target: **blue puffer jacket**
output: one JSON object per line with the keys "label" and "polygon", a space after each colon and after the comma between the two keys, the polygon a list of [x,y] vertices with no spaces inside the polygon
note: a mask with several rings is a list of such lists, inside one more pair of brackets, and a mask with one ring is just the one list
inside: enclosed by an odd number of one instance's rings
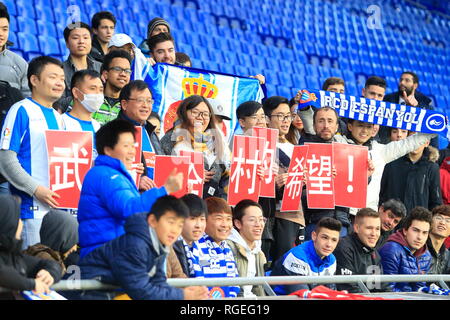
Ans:
{"label": "blue puffer jacket", "polygon": [[[127,295],[134,300],[183,300],[183,289],[168,286],[166,279],[165,263],[169,248],[163,247],[158,239],[156,233],[147,223],[147,214],[139,213],[131,216],[126,220],[125,229],[125,234],[92,251],[83,258],[79,263],[82,279],[97,279],[105,283],[116,285],[120,286]],[[81,293],[82,298],[108,299],[115,296],[114,292],[95,292],[86,291]]]}
{"label": "blue puffer jacket", "polygon": [[135,183],[123,164],[120,160],[104,155],[99,155],[95,161],[95,166],[89,170],[84,180],[81,192],[77,216],[79,224],[79,242],[81,247],[80,258],[82,258],[89,252],[101,245],[124,234],[124,226],[126,218],[133,214],[140,212],[149,212],[151,207],[156,199],[167,194],[164,187],[151,189],[141,194],[139,193]]}
{"label": "blue puffer jacket", "polygon": [[[388,242],[379,250],[384,274],[427,274],[430,268],[432,259],[431,255],[427,249],[426,244],[420,249],[412,253],[401,230],[399,230],[388,238]],[[425,282],[410,283],[402,282],[397,283],[390,283],[390,286],[394,292],[407,292],[416,291],[421,287],[426,285]]]}

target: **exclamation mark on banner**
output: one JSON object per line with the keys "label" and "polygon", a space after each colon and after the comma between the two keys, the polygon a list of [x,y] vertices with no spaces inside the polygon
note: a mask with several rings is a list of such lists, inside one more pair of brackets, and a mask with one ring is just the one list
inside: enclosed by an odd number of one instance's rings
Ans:
{"label": "exclamation mark on banner", "polygon": [[348,194],[353,192],[353,187],[351,183],[353,182],[353,175],[354,157],[353,155],[349,155],[348,158],[348,170],[349,180],[348,180],[350,184],[347,187]]}

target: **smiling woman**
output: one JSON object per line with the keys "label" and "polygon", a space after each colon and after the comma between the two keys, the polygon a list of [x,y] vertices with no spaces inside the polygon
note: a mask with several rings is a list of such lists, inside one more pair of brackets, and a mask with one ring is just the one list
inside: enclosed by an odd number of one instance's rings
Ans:
{"label": "smiling woman", "polygon": [[174,127],[168,131],[165,136],[161,139],[161,145],[167,155],[178,155],[181,150],[202,152],[204,156],[204,161],[205,175],[203,192],[204,198],[211,196],[215,196],[225,198],[226,194],[225,188],[228,184],[228,172],[231,158],[229,149],[221,132],[217,127],[214,118],[214,112],[210,104],[206,98],[198,95],[193,95],[182,101],[178,108],[177,113],[178,120],[174,123]]}

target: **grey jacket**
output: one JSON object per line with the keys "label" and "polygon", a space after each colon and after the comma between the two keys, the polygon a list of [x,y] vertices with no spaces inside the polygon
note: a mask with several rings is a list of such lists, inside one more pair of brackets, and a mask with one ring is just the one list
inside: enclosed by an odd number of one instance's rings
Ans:
{"label": "grey jacket", "polygon": [[11,51],[5,48],[0,54],[0,80],[6,81],[13,87],[19,89],[24,97],[28,97],[31,96],[31,92],[28,86],[27,73],[28,64],[22,57]]}

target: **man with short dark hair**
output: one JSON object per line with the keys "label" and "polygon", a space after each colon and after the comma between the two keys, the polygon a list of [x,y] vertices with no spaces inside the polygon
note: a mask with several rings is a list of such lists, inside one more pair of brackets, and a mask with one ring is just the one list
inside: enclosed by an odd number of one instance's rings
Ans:
{"label": "man with short dark hair", "polygon": [[[355,217],[353,228],[354,233],[342,238],[339,242],[334,254],[337,262],[337,275],[346,275],[383,274],[380,255],[375,248],[381,232],[381,223],[379,213],[371,208],[363,208],[358,211]],[[362,292],[357,283],[337,284],[338,290],[346,290],[351,293]],[[387,291],[380,285],[373,286],[373,283],[367,282],[367,287],[372,291]]]}
{"label": "man with short dark hair", "polygon": [[427,241],[427,246],[432,258],[429,274],[450,274],[450,251],[446,249],[444,242],[450,235],[450,205],[441,205],[432,209],[432,222],[428,240]]}
{"label": "man with short dark hair", "polygon": [[90,53],[93,58],[103,64],[103,59],[108,51],[108,44],[114,33],[116,24],[116,18],[111,12],[107,11],[101,11],[94,14],[91,20],[91,26],[93,34],[92,41],[92,48]]}
{"label": "man with short dark hair", "polygon": [[[382,261],[383,270],[384,274],[426,274],[430,269],[432,258],[430,253],[427,248],[426,242],[428,237],[432,220],[431,212],[427,209],[422,207],[417,207],[412,210],[405,220],[404,227],[389,237],[387,242],[379,251]],[[394,282],[389,284],[392,291],[399,292],[407,292],[416,291],[421,287],[425,285],[425,282],[408,283],[404,282]]]}
{"label": "man with short dark hair", "polygon": [[[148,122],[147,120],[152,110],[153,104],[152,92],[150,90],[146,82],[139,80],[133,80],[122,89],[120,95],[121,109],[117,118],[131,122],[133,125],[142,127],[142,152],[154,153],[156,155],[163,155],[165,154],[161,146],[159,139],[154,131],[155,127]],[[146,167],[145,174],[139,179],[139,190],[148,190],[156,186],[153,181],[154,177],[154,168],[146,166],[146,164],[144,156],[143,158],[144,167]]]}
{"label": "man with short dark hair", "polygon": [[162,63],[175,64],[176,60],[175,41],[171,34],[167,32],[163,32],[151,37],[147,40],[149,48],[150,55],[156,63]]}
{"label": "man with short dark hair", "polygon": [[[333,253],[339,241],[339,236],[342,225],[339,221],[333,218],[323,218],[317,223],[316,228],[312,233],[312,240],[306,242],[291,249],[279,259],[274,262],[271,276],[331,276],[335,274],[336,270],[336,259]],[[286,295],[301,289],[311,289],[317,286],[317,284],[294,284],[292,285],[274,285],[274,292],[280,295]],[[328,287],[335,289],[335,284],[327,284]]]}
{"label": "man with short dark hair", "polygon": [[[254,201],[246,199],[236,204],[233,211],[233,220],[235,228],[233,228],[227,242],[231,249],[235,258],[237,265],[239,276],[251,278],[256,277],[261,277],[265,275],[264,266],[266,262],[266,258],[264,254],[261,250],[261,239],[266,220],[263,216],[263,211],[261,205]],[[240,296],[246,297],[265,296],[264,288],[260,285],[256,286],[249,285],[241,286]]]}
{"label": "man with short dark hair", "polygon": [[[234,278],[239,276],[235,259],[233,253],[225,240],[228,238],[233,227],[231,208],[224,199],[216,197],[210,197],[205,199],[208,210],[206,218],[206,223],[205,234],[196,242],[196,246],[192,248],[188,254],[189,264],[192,267],[190,277],[201,278],[221,277],[226,278]],[[236,297],[240,290],[239,286],[223,286],[221,287],[209,287],[211,298],[215,298]]]}
{"label": "man with short dark hair", "polygon": [[23,237],[24,249],[39,242],[39,232],[43,217],[50,209],[58,206],[59,195],[49,189],[48,162],[44,130],[63,130],[63,125],[61,117],[52,107],[53,103],[61,97],[65,88],[63,67],[60,61],[52,57],[40,56],[29,62],[27,77],[32,96],[14,104],[9,111],[5,119],[2,131],[0,146],[0,172],[9,182],[11,186],[11,192],[21,198],[21,218],[24,222],[24,228]]}
{"label": "man with short dark hair", "polygon": [[100,128],[100,124],[92,118],[93,113],[96,112],[101,105],[104,99],[103,92],[103,84],[100,77],[100,74],[94,70],[85,69],[85,70],[76,71],[72,78],[71,85],[71,91],[73,98],[73,105],[71,111],[63,114],[62,118],[65,125],[65,129],[71,131],[91,131],[95,136],[95,132]]}
{"label": "man with short dark hair", "polygon": [[131,57],[127,51],[123,50],[114,50],[105,55],[103,59],[103,63],[101,69],[101,74],[105,82],[104,85],[104,101],[99,110],[93,114],[93,118],[101,124],[104,124],[109,121],[116,119],[121,109],[120,100],[120,93],[124,86],[130,82],[130,77],[132,72],[131,65],[132,62]]}
{"label": "man with short dark hair", "polygon": [[123,291],[80,291],[79,295],[81,299],[104,299],[111,300],[123,293],[128,296],[121,299],[146,300],[154,299],[161,300],[193,300],[206,299],[209,291],[204,287],[197,286],[193,287],[177,288],[168,285],[166,281],[165,263],[170,247],[180,235],[184,222],[188,215],[188,209],[182,201],[172,196],[163,196],[156,200],[148,212],[134,214],[127,219],[124,228],[124,234],[117,238],[97,248],[84,257],[79,263],[81,279],[90,279],[99,278],[106,283],[118,285]]}
{"label": "man with short dark hair", "polygon": [[79,70],[90,69],[100,73],[101,63],[93,59],[89,55],[92,47],[91,32],[90,26],[83,22],[75,22],[72,24],[67,26],[63,31],[66,46],[69,50],[69,55],[67,59],[63,64],[65,76],[66,88],[65,97],[70,97],[70,85],[71,79],[74,73]]}
{"label": "man with short dark hair", "polygon": [[389,236],[393,233],[396,226],[400,223],[403,218],[405,218],[407,213],[406,208],[402,202],[396,199],[389,199],[381,204],[378,209],[381,221],[381,234],[376,246],[377,249],[381,248],[386,242]]}
{"label": "man with short dark hair", "polygon": [[[398,91],[388,94],[384,97],[383,101],[390,102],[398,104],[421,108],[431,110],[435,110],[431,99],[420,92],[417,89],[419,85],[419,78],[416,73],[410,71],[406,71],[401,74],[399,81],[398,87]],[[382,133],[380,130],[380,137],[383,143],[387,143],[388,139],[388,131],[384,128]],[[430,144],[434,147],[438,148],[439,142],[438,136],[437,138],[432,139]]]}
{"label": "man with short dark hair", "polygon": [[6,7],[3,3],[0,3],[0,80],[6,81],[13,87],[19,89],[24,97],[29,97],[31,93],[28,86],[27,77],[27,62],[22,57],[7,49],[12,43],[8,41],[10,26],[10,16]]}

